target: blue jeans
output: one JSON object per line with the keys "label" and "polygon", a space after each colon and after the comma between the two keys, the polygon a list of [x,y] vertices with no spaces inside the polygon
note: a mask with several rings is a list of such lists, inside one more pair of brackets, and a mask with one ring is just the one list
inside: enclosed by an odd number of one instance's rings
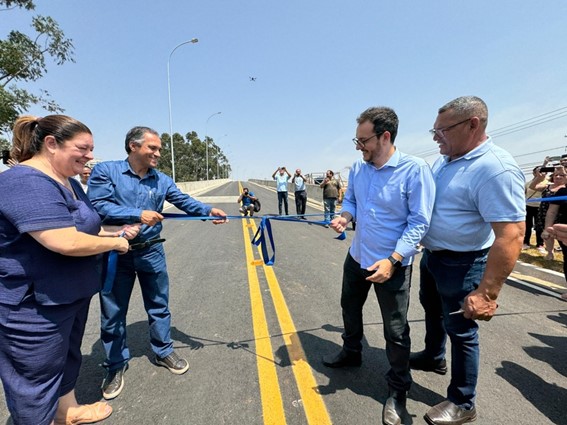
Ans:
{"label": "blue jeans", "polygon": [[462,314],[450,315],[448,313],[459,310],[466,296],[477,288],[485,271],[488,249],[472,252],[435,251],[424,250],[420,265],[420,301],[425,311],[425,352],[431,359],[438,360],[444,359],[447,334],[451,341],[451,381],[447,391],[447,399],[462,408],[469,409],[474,406],[479,368],[479,350],[478,325],[476,321],[464,318]]}
{"label": "blue jeans", "polygon": [[160,357],[167,357],[173,350],[173,343],[170,336],[171,316],[168,305],[169,295],[169,282],[163,246],[159,244],[151,247],[137,251],[131,251],[119,257],[117,271],[112,290],[110,294],[100,294],[101,312],[101,337],[106,355],[104,366],[112,371],[123,367],[130,358],[130,353],[126,343],[126,318],[130,299],[136,277],[138,277],[145,309],[148,316],[151,347],[154,353]]}
{"label": "blue jeans", "polygon": [[324,215],[325,221],[330,222],[334,216],[335,212],[336,205],[337,199],[335,198],[325,198],[323,199],[324,207]]}
{"label": "blue jeans", "polygon": [[343,348],[348,351],[357,352],[362,352],[363,324],[363,308],[370,289],[373,285],[379,303],[383,322],[383,331],[386,344],[386,354],[391,368],[385,375],[390,388],[400,391],[408,391],[412,382],[409,365],[410,347],[410,331],[407,316],[412,268],[408,266],[397,269],[389,280],[381,284],[374,284],[364,279],[372,274],[361,268],[359,263],[355,261],[349,253],[345,261],[344,266],[341,301],[344,326],[343,341]]}

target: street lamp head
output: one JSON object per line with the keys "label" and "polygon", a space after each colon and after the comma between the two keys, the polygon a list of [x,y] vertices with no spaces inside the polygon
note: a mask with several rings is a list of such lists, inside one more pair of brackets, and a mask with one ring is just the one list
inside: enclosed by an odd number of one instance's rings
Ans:
{"label": "street lamp head", "polygon": [[192,43],[197,43],[199,41],[198,38],[194,38],[189,41]]}

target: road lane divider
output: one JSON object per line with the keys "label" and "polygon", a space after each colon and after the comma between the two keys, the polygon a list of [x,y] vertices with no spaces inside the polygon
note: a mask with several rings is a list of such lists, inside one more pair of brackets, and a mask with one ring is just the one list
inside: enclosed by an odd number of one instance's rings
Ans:
{"label": "road lane divider", "polygon": [[257,363],[257,367],[264,424],[269,425],[282,425],[286,424],[285,414],[282,399],[271,342],[271,338],[269,333],[257,270],[257,262],[254,258],[252,247],[248,220],[242,220],[242,224],[250,295],[252,317]]}

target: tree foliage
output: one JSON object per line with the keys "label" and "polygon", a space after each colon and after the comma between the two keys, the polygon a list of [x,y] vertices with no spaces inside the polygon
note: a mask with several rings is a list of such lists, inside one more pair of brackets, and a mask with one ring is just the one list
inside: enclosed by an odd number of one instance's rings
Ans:
{"label": "tree foliage", "polygon": [[[209,179],[229,178],[231,168],[227,158],[219,147],[215,144],[213,139],[207,136],[205,141],[200,140],[196,132],[192,131],[187,133],[184,137],[178,133],[173,134],[175,169],[175,180],[179,182],[190,181],[199,181],[207,179],[206,164],[206,141],[209,145]],[[172,176],[170,140],[170,135],[164,132],[161,136],[162,146],[161,157],[158,163],[158,169],[168,175]]]}
{"label": "tree foliage", "polygon": [[[59,113],[64,111],[50,96],[47,90],[41,90],[37,93],[32,93],[18,86],[18,84],[40,80],[47,72],[46,59],[50,59],[57,65],[61,65],[67,62],[74,62],[73,54],[74,48],[71,39],[66,38],[63,32],[53,18],[42,16],[34,16],[31,27],[35,30],[32,37],[13,29],[4,40],[0,40],[0,132],[9,130],[17,117],[24,112],[33,104],[39,105],[51,113]],[[17,7],[33,10],[35,4],[30,0],[0,0],[0,12],[5,12],[12,8]]]}

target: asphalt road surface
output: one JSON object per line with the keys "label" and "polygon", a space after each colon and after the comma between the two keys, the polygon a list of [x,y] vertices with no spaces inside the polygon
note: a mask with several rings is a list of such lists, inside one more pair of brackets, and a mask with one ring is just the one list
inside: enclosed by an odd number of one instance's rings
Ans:
{"label": "asphalt road surface", "polygon": [[[104,424],[291,424],[379,424],[387,390],[384,374],[388,368],[384,347],[381,317],[374,294],[370,293],[365,309],[365,336],[362,367],[341,370],[329,369],[321,365],[321,356],[341,350],[342,321],[339,301],[343,261],[352,240],[352,230],[348,230],[346,240],[336,240],[334,232],[321,226],[304,223],[274,221],[272,225],[276,247],[276,258],[274,267],[262,266],[259,251],[249,243],[260,221],[235,219],[224,225],[215,226],[211,222],[167,220],[163,233],[171,282],[170,305],[173,317],[172,334],[176,351],[190,362],[189,372],[177,377],[166,369],[154,365],[148,339],[148,326],[139,290],[133,292],[128,319],[128,339],[132,357],[122,394],[110,402],[115,412]],[[567,304],[557,297],[565,283],[562,276],[520,265],[503,290],[497,315],[491,322],[481,322],[481,365],[477,400],[478,424],[567,424]],[[103,354],[99,334],[99,301],[94,297],[83,344],[83,366],[76,390],[80,402],[91,403],[100,399]],[[429,407],[444,399],[449,377],[414,370],[404,424],[424,424],[423,416]],[[223,209],[230,215],[238,215],[239,183],[232,182],[200,195],[199,199]],[[413,351],[422,350],[424,335],[423,311],[418,300],[419,269],[414,266],[410,316]],[[277,198],[274,190],[247,184],[263,202],[260,215],[277,213]],[[0,423],[11,423],[4,403],[0,403]],[[308,214],[321,214],[321,206],[308,205]],[[290,213],[295,213],[294,201],[290,196]],[[322,220],[322,216],[312,216],[311,220]],[[527,287],[522,279],[531,280]]]}

